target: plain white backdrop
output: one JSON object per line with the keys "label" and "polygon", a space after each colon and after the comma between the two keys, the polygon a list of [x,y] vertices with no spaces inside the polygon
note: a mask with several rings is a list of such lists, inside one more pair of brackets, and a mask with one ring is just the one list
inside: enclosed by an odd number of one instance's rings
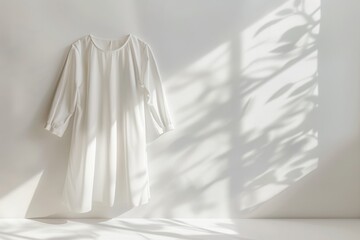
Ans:
{"label": "plain white backdrop", "polygon": [[116,38],[131,33],[147,41],[154,49],[175,120],[176,129],[155,142],[148,149],[152,200],[148,204],[124,213],[120,217],[199,218],[353,218],[360,217],[360,144],[359,140],[360,106],[360,30],[357,26],[360,2],[356,0],[230,0],[222,1],[210,0],[188,1],[161,0],[145,1],[115,0],[93,1],[85,0],[67,1],[5,1],[0,2],[0,111],[0,214],[0,218],[63,217],[106,217],[105,212],[94,212],[83,215],[74,215],[63,212],[58,203],[65,176],[70,139],[71,125],[61,139],[43,129],[58,79],[68,48],[72,42],[89,33],[104,38]]}

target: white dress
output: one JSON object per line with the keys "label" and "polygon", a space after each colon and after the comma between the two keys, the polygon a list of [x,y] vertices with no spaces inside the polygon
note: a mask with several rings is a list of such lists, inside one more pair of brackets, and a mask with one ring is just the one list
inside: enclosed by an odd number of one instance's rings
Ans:
{"label": "white dress", "polygon": [[62,137],[69,124],[70,119],[73,115],[73,128],[67,173],[63,190],[62,203],[72,212],[82,213],[92,211],[95,203],[108,207],[116,206],[130,208],[148,203],[150,198],[149,178],[147,160],[147,146],[164,133],[174,129],[174,125],[169,110],[165,91],[154,55],[149,44],[132,34],[125,35],[118,39],[112,39],[100,38],[90,34],[80,38],[72,43],[65,61],[52,103],[48,118],[44,127],[58,137]]}

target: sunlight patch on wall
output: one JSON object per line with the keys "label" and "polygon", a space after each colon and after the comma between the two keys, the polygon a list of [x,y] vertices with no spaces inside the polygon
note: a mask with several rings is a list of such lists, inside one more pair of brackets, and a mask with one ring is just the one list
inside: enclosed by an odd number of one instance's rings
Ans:
{"label": "sunlight patch on wall", "polygon": [[[29,208],[32,198],[34,195],[37,184],[38,185],[39,181],[43,174],[43,171],[40,171],[30,178],[23,183],[19,185],[10,192],[8,192],[6,196],[3,196],[0,200],[0,216],[12,216],[15,218],[21,218],[26,217],[22,214]],[[28,198],[24,198],[24,196],[29,196]]]}
{"label": "sunlight patch on wall", "polygon": [[[244,83],[241,95],[243,103],[247,103],[246,111],[242,116],[238,135],[247,135],[246,141],[249,145],[255,142],[259,142],[256,150],[250,148],[241,156],[242,166],[250,172],[243,187],[237,194],[239,207],[241,211],[254,207],[270,199],[317,168],[318,158],[317,150],[318,146],[318,130],[316,126],[316,117],[318,106],[318,69],[317,60],[318,56],[317,39],[319,33],[320,9],[320,0],[290,0],[246,29],[241,34],[241,46],[242,50],[241,65],[241,79]],[[265,167],[259,167],[260,161]]]}
{"label": "sunlight patch on wall", "polygon": [[[305,1],[289,1],[235,36],[224,42],[182,71],[167,79],[171,85],[169,90],[175,93],[171,97],[171,101],[180,114],[174,117],[178,123],[177,138],[171,147],[173,161],[160,164],[164,167],[157,173],[157,182],[151,182],[155,186],[161,186],[161,193],[168,192],[164,196],[153,200],[154,207],[151,214],[168,214],[167,218],[177,214],[192,215],[195,211],[199,217],[210,209],[214,213],[241,211],[249,211],[272,198],[316,169],[318,162],[318,131],[315,123],[318,105],[317,43],[320,15],[320,0],[307,0]],[[229,207],[228,202],[237,202]],[[174,168],[173,162],[180,163]]]}

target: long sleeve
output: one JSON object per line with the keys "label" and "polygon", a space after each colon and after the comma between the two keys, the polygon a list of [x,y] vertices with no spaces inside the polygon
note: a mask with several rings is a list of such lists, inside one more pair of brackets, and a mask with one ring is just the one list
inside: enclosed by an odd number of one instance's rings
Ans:
{"label": "long sleeve", "polygon": [[76,106],[77,94],[77,81],[79,71],[78,69],[78,51],[74,45],[71,45],[58,82],[55,94],[53,98],[51,107],[46,124],[45,124],[44,128],[59,137],[62,137],[69,123],[70,118],[73,114],[75,110]]}
{"label": "long sleeve", "polygon": [[165,133],[174,129],[175,128],[171,113],[169,110],[169,106],[166,94],[166,91],[163,85],[158,66],[153,52],[149,45],[146,45],[145,50],[145,54],[142,74],[142,78],[145,91],[145,113],[147,144],[154,141],[160,136]]}

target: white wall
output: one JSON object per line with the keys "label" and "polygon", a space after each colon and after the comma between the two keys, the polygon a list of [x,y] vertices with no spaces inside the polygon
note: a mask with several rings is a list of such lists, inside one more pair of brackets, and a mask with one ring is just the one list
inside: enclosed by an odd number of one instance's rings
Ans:
{"label": "white wall", "polygon": [[[150,203],[122,214],[121,217],[235,217],[239,218],[314,217],[360,217],[360,160],[359,143],[360,101],[359,97],[360,65],[360,30],[357,25],[360,2],[356,0],[310,0],[174,1],[121,1],[117,0],[93,1],[86,0],[70,1],[1,1],[0,16],[0,107],[2,114],[0,130],[0,217],[79,217],[63,212],[58,203],[64,178],[70,141],[71,125],[63,138],[57,138],[43,129],[69,43],[89,33],[104,37],[115,38],[130,32],[150,42],[156,54],[176,123],[177,129],[163,136],[148,149],[152,198]],[[118,215],[93,212],[80,217],[104,217]],[[294,8],[301,10],[294,15]]]}

